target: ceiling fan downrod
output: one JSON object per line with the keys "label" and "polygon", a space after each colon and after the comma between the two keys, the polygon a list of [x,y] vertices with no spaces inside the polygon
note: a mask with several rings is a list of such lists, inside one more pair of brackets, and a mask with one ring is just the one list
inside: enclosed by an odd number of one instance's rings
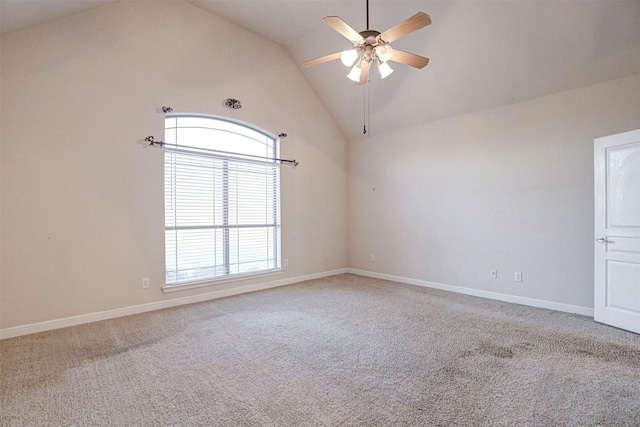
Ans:
{"label": "ceiling fan downrod", "polygon": [[366,29],[369,30],[369,0],[366,0]]}

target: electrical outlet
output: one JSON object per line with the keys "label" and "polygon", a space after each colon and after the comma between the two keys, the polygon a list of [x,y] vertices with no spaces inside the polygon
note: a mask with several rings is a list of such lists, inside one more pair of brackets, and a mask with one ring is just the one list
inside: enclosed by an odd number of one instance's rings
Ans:
{"label": "electrical outlet", "polygon": [[493,279],[497,279],[497,270],[491,270],[490,273],[490,277]]}
{"label": "electrical outlet", "polygon": [[150,284],[150,279],[148,278],[143,278],[142,281],[142,288],[145,289],[149,288]]}
{"label": "electrical outlet", "polygon": [[288,259],[285,259],[284,262],[284,267],[288,267],[289,263]]}
{"label": "electrical outlet", "polygon": [[371,262],[375,262],[376,260],[376,258],[374,254],[371,254],[370,259]]}
{"label": "electrical outlet", "polygon": [[520,272],[515,272],[514,275],[514,281],[518,282],[522,282],[522,273]]}

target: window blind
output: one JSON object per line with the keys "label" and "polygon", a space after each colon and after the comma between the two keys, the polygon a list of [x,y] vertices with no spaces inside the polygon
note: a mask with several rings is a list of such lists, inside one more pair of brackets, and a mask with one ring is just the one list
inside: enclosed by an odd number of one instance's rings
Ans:
{"label": "window blind", "polygon": [[262,162],[168,148],[165,151],[165,222],[166,284],[177,284],[202,281],[228,276],[266,272],[280,268],[280,171],[278,162]]}

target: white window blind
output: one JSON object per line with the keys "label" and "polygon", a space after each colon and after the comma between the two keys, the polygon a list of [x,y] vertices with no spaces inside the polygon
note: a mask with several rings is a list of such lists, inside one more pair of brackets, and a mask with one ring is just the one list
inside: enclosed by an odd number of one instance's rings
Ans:
{"label": "white window blind", "polygon": [[169,286],[209,280],[229,276],[268,272],[280,269],[280,208],[279,163],[275,161],[277,152],[277,141],[268,135],[258,133],[252,128],[246,128],[239,124],[206,116],[167,116],[167,143],[165,150],[165,223],[166,281]]}

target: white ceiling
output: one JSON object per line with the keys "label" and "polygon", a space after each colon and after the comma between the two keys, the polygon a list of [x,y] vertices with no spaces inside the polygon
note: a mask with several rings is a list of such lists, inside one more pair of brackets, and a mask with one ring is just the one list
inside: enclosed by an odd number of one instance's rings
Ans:
{"label": "white ceiling", "polygon": [[[514,0],[510,1],[466,0],[434,1],[370,0],[370,28],[383,31],[421,10],[430,15],[434,23],[393,43],[394,47],[428,57],[432,60],[426,68],[419,70],[399,64],[391,64],[396,71],[383,81],[373,69],[369,85],[371,121],[370,131],[376,133],[516,102],[535,97],[640,73],[640,1],[605,0],[571,1]],[[189,0],[192,4],[229,20],[283,46],[297,64],[310,59],[350,48],[350,43],[321,21],[325,16],[338,15],[358,31],[366,28],[365,0]],[[348,70],[338,60],[309,68],[299,67],[347,138],[362,136],[365,89],[353,85],[346,77]],[[0,31],[8,32],[105,5],[113,0],[0,0]]]}

